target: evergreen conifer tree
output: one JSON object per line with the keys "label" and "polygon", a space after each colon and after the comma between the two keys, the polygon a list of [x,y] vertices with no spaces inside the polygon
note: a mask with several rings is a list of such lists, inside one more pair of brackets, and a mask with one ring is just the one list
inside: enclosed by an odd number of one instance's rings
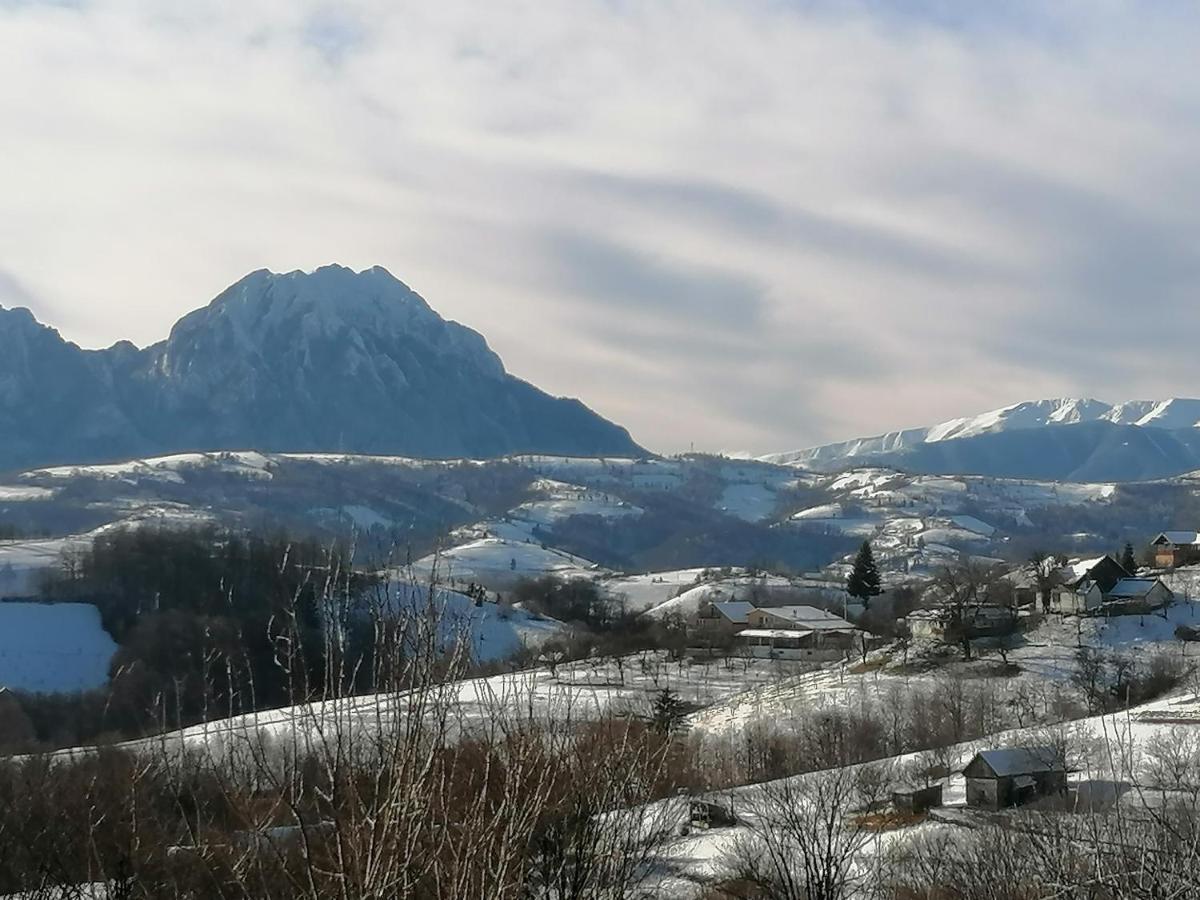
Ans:
{"label": "evergreen conifer tree", "polygon": [[875,563],[872,550],[869,541],[864,541],[855,559],[852,571],[848,577],[846,587],[847,593],[851,596],[862,600],[865,605],[869,605],[870,598],[881,594],[881,579]]}
{"label": "evergreen conifer tree", "polygon": [[661,734],[672,735],[679,729],[686,714],[686,705],[678,695],[668,688],[664,688],[656,697],[652,710],[651,719],[652,727]]}
{"label": "evergreen conifer tree", "polygon": [[1127,542],[1125,545],[1120,561],[1122,567],[1131,574],[1135,574],[1138,568],[1132,544]]}

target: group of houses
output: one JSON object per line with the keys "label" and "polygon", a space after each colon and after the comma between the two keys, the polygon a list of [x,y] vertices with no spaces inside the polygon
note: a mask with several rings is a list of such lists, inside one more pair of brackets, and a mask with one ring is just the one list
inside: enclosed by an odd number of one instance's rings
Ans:
{"label": "group of houses", "polygon": [[[972,638],[1005,635],[1015,628],[1021,607],[1036,608],[1040,602],[1041,611],[1072,615],[1138,615],[1159,611],[1174,602],[1174,593],[1158,575],[1139,575],[1129,571],[1111,555],[1064,563],[1049,573],[1041,590],[1024,571],[1013,572],[996,584],[985,587],[971,603],[936,602],[927,608],[912,610],[905,619],[909,634],[919,638],[946,639],[951,629],[958,629],[961,636]],[[1173,558],[1184,559],[1187,545],[1172,543],[1170,552]],[[1178,531],[1164,535],[1182,536]]]}
{"label": "group of houses", "polygon": [[1159,577],[1140,577],[1128,571],[1110,554],[1100,557],[1071,563],[1059,570],[1056,586],[1051,589],[1047,610],[1067,614],[1090,614],[1098,612],[1114,615],[1147,613],[1163,608],[1173,600],[1173,593]]}
{"label": "group of houses", "polygon": [[757,607],[746,601],[710,601],[701,605],[693,622],[698,631],[711,637],[728,636],[735,638],[747,655],[759,658],[829,661],[843,658],[855,649],[865,633],[845,619],[825,610],[806,605],[788,605],[772,607]]}

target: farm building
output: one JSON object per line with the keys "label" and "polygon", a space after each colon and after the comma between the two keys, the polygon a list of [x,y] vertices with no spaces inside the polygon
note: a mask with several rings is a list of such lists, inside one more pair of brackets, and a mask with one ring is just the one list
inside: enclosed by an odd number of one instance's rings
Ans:
{"label": "farm building", "polygon": [[965,768],[967,806],[995,810],[1023,804],[1042,797],[1065,793],[1067,785],[1067,770],[1058,752],[1051,746],[1001,748],[979,752]]}
{"label": "farm building", "polygon": [[1118,582],[1104,596],[1104,608],[1107,613],[1115,615],[1133,615],[1151,612],[1165,607],[1173,601],[1175,594],[1158,578],[1126,578]]}
{"label": "farm building", "polygon": [[1049,611],[1067,614],[1081,615],[1096,611],[1101,607],[1104,601],[1104,593],[1096,582],[1087,582],[1076,588],[1063,588],[1052,591],[1049,606]]}

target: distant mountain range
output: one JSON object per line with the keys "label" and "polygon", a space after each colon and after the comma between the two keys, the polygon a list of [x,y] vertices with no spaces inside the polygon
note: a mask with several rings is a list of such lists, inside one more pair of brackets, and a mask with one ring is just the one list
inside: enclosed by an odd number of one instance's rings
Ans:
{"label": "distant mountain range", "polygon": [[1200,399],[1177,398],[1164,400],[1130,401],[1114,405],[1092,399],[1058,399],[1024,402],[971,417],[956,419],[929,427],[910,429],[766,456],[765,461],[828,471],[870,464],[886,465],[917,473],[971,474],[1070,481],[1128,481],[1168,477],[1200,468]]}
{"label": "distant mountain range", "polygon": [[254,271],[175,324],[166,340],[142,349],[124,341],[102,351],[83,350],[36,320],[27,309],[0,309],[0,469],[74,463],[202,449],[246,449],[375,453],[439,458],[496,456],[519,452],[589,455],[636,455],[644,453],[625,430],[597,415],[577,400],[553,397],[510,374],[479,333],[439,316],[421,297],[380,267],[357,272],[330,265],[310,273]]}

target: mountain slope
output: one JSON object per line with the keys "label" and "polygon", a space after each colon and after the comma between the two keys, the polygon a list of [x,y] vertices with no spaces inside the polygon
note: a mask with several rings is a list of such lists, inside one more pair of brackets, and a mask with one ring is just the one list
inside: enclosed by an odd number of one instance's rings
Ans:
{"label": "mountain slope", "polygon": [[898,466],[913,472],[971,473],[1007,477],[1049,478],[1063,480],[1131,480],[1169,476],[1200,468],[1200,399],[1176,399],[1153,401],[1130,401],[1115,405],[1092,399],[1058,399],[1026,402],[924,428],[916,428],[762,457],[766,461],[829,470],[870,462]]}
{"label": "mountain slope", "polygon": [[595,414],[577,400],[552,397],[508,373],[480,334],[441,317],[419,296],[381,267],[358,272],[330,265],[310,274],[255,271],[225,290],[207,306],[180,319],[164,342],[140,350],[125,342],[103,351],[84,351],[35,321],[26,310],[0,311],[0,468],[86,461],[125,455],[152,455],[199,448],[366,452],[435,457],[485,457],[521,452],[630,456],[642,452],[625,430]]}

